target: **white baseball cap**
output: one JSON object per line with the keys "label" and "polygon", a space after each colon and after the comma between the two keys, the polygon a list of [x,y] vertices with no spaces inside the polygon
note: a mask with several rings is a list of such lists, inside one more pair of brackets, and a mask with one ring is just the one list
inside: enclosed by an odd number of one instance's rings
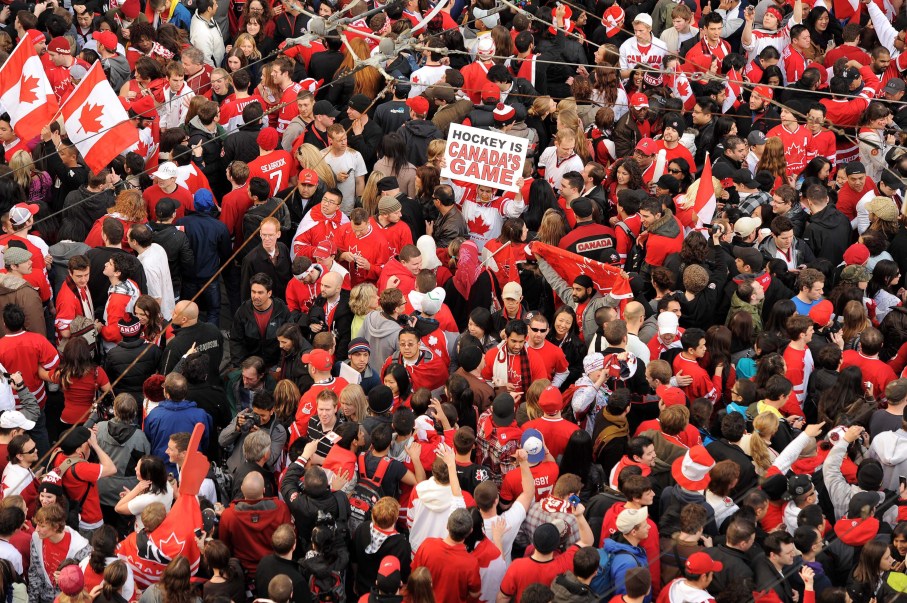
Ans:
{"label": "white baseball cap", "polygon": [[158,166],[160,167],[152,174],[152,177],[161,179],[163,180],[177,177],[178,175],[177,166],[171,162],[166,162]]}
{"label": "white baseball cap", "polygon": [[650,27],[652,27],[653,23],[652,17],[646,13],[640,13],[633,19],[633,23],[639,22],[645,24]]}
{"label": "white baseball cap", "polygon": [[14,410],[9,410],[4,412],[0,416],[0,428],[5,429],[12,429],[21,428],[25,430],[32,430],[35,426],[35,422],[27,419],[22,412]]}

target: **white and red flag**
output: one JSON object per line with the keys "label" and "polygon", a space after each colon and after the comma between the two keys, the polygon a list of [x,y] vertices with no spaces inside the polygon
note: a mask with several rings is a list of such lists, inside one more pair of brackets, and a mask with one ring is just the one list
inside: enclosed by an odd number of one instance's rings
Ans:
{"label": "white and red flag", "polygon": [[106,77],[99,61],[95,62],[86,75],[62,106],[61,111],[67,135],[82,155],[88,168],[95,173],[105,169],[116,156],[138,143],[138,131],[129,120],[129,116]]}
{"label": "white and red flag", "polygon": [[699,218],[699,228],[704,224],[711,223],[715,213],[717,202],[714,187],[710,157],[707,153],[702,173],[696,193],[694,208]]}
{"label": "white and red flag", "polygon": [[591,278],[597,290],[603,294],[611,294],[613,298],[629,300],[633,296],[628,279],[620,268],[584,257],[553,246],[536,241],[530,244],[530,250],[533,254],[546,260],[551,266],[568,284],[572,284],[575,278],[583,274]]}
{"label": "white and red flag", "polygon": [[29,141],[39,136],[42,129],[54,119],[59,108],[57,100],[42,64],[29,38],[25,36],[0,69],[0,101],[11,119],[11,125],[21,141]]}

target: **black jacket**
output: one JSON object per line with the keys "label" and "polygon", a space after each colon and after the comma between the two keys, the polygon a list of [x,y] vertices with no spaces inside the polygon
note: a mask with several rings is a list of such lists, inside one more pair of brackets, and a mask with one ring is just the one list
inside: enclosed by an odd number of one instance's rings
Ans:
{"label": "black jacket", "polygon": [[173,284],[174,295],[179,299],[183,278],[194,275],[195,261],[193,250],[186,234],[183,230],[172,224],[163,224],[149,221],[148,226],[153,230],[153,241],[162,247],[167,255],[169,268]]}
{"label": "black jacket", "polygon": [[438,128],[430,121],[420,119],[407,121],[400,129],[399,132],[406,146],[407,152],[407,158],[414,166],[424,166],[427,162],[427,150],[429,143],[433,140],[445,138]]}
{"label": "black jacket", "polygon": [[721,562],[724,566],[721,572],[715,572],[712,583],[708,587],[709,592],[716,595],[727,590],[730,584],[748,581],[748,591],[755,590],[754,577],[752,566],[752,561],[747,553],[729,547],[724,544],[718,545],[704,550],[713,560]]}
{"label": "black jacket", "polygon": [[777,572],[766,556],[760,556],[753,564],[757,590],[763,592],[773,589],[783,603],[794,603],[793,590],[788,577],[799,572],[800,568],[795,564],[785,567],[782,573]]}
{"label": "black jacket", "polygon": [[740,496],[758,485],[758,480],[753,463],[752,458],[743,451],[738,445],[730,443],[723,439],[716,439],[709,443],[706,448],[716,462],[724,460],[731,460],[740,466],[741,472],[736,486],[732,491],[732,497],[736,499]]}
{"label": "black jacket", "polygon": [[276,331],[282,325],[290,321],[290,311],[282,300],[272,297],[272,312],[263,338],[260,332],[251,301],[245,301],[239,308],[234,317],[230,337],[230,343],[231,365],[238,367],[242,361],[250,356],[258,356],[264,359],[266,366],[270,367],[276,365],[280,358],[280,350],[277,340]]}
{"label": "black jacket", "polygon": [[[351,337],[352,322],[354,315],[349,305],[349,291],[341,290],[339,300],[333,314],[331,323],[322,326],[334,334],[336,341],[335,360],[345,360],[347,356],[347,350]],[[316,321],[324,322],[326,318],[325,312],[326,302],[324,296],[318,296],[314,301],[308,317],[304,319],[308,325]]]}
{"label": "black jacket", "polygon": [[[852,226],[846,216],[835,207],[829,204],[826,208],[810,216],[803,231],[802,238],[813,252],[815,256],[829,260],[834,267],[842,262],[844,252],[850,245],[852,238]],[[897,258],[899,256],[892,253],[893,257]]]}
{"label": "black jacket", "polygon": [[320,181],[311,198],[307,199],[302,198],[298,188],[294,187],[290,188],[289,187],[277,192],[275,196],[279,199],[286,199],[285,207],[288,208],[290,216],[290,229],[285,233],[285,237],[280,240],[289,247],[292,243],[292,238],[295,234],[296,230],[304,216],[308,214],[312,208],[319,204],[326,188],[324,182]]}
{"label": "black jacket", "polygon": [[163,355],[161,365],[161,374],[168,374],[195,342],[197,351],[207,354],[209,358],[208,383],[213,386],[220,386],[219,370],[224,354],[224,336],[216,325],[198,320],[194,325],[174,329],[174,336],[167,343],[167,348]]}
{"label": "black jacket", "polygon": [[224,139],[223,148],[223,165],[226,166],[235,160],[242,161],[248,163],[259,156],[259,148],[257,142],[257,138],[261,128],[261,122],[256,122],[249,124],[245,124],[232,133]]}
{"label": "black jacket", "polygon": [[352,123],[350,119],[345,119],[340,122],[348,131],[348,146],[356,150],[361,154],[366,165],[367,170],[371,172],[376,161],[376,150],[380,142],[384,135],[382,128],[373,120],[369,119],[365,125],[361,134],[355,134],[352,130]]}
{"label": "black jacket", "polygon": [[[104,363],[104,369],[112,383],[122,376],[121,380],[117,383],[114,390],[116,394],[126,393],[130,394],[138,401],[144,399],[142,385],[146,379],[157,372],[162,356],[162,351],[157,345],[149,343],[137,336],[136,338],[125,338],[107,353]],[[130,367],[134,360],[135,366]]]}
{"label": "black jacket", "polygon": [[346,543],[349,538],[347,526],[350,510],[349,499],[341,492],[331,492],[328,484],[323,487],[303,487],[305,468],[297,462],[290,463],[281,485],[280,492],[292,513],[297,533],[297,550],[307,551],[312,531],[320,514],[330,515],[336,521],[339,534],[335,534],[335,541]]}
{"label": "black jacket", "polygon": [[353,536],[353,544],[351,548],[352,560],[357,566],[354,586],[357,596],[366,593],[374,586],[380,564],[385,556],[390,555],[400,560],[401,579],[404,583],[410,575],[411,548],[407,538],[404,534],[397,533],[388,537],[375,552],[370,554],[365,552],[368,546],[372,542],[371,533],[371,518],[367,517],[357,528]]}
{"label": "black jacket", "polygon": [[477,128],[488,128],[495,125],[493,112],[496,106],[495,104],[483,104],[481,105],[477,105],[466,117],[469,121],[469,126]]}
{"label": "black jacket", "polygon": [[272,578],[280,574],[285,575],[290,578],[293,586],[293,603],[308,603],[312,600],[307,581],[296,562],[278,557],[275,553],[262,558],[256,569],[256,594],[258,598],[268,599],[268,586]]}
{"label": "black jacket", "polygon": [[78,207],[64,214],[64,220],[75,220],[84,229],[79,240],[84,240],[94,224],[98,219],[107,214],[108,209],[115,205],[115,196],[113,190],[105,190],[95,193],[90,191],[83,185],[67,194],[63,204],[63,208]]}
{"label": "black jacket", "polygon": [[186,129],[189,137],[188,143],[190,148],[201,142],[202,154],[200,158],[193,156],[193,161],[205,175],[217,198],[222,197],[229,189],[229,184],[223,176],[224,172],[222,161],[223,144],[222,139],[217,136],[217,129],[210,131],[202,125],[197,115],[191,120]]}
{"label": "black jacket", "polygon": [[285,245],[277,243],[278,257],[276,265],[271,259],[268,254],[260,244],[253,249],[243,260],[241,275],[241,300],[248,300],[251,294],[249,284],[251,277],[258,273],[268,274],[273,283],[273,294],[275,298],[285,299],[287,285],[293,277],[289,251]]}

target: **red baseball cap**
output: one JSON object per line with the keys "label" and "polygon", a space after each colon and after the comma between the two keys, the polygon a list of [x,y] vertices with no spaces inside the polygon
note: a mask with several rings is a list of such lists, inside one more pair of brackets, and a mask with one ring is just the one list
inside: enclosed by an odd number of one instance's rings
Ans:
{"label": "red baseball cap", "polygon": [[100,31],[92,33],[92,38],[109,51],[112,52],[116,51],[118,45],[118,41],[116,35],[109,31]]}
{"label": "red baseball cap", "polygon": [[417,115],[427,115],[429,110],[429,102],[424,96],[416,96],[408,99],[406,102],[407,106],[411,108]]}
{"label": "red baseball cap", "polygon": [[72,54],[72,47],[69,41],[65,37],[57,36],[50,41],[47,47],[48,51],[63,54]]}
{"label": "red baseball cap", "polygon": [[303,184],[312,185],[316,185],[319,183],[319,179],[317,173],[310,169],[303,169],[300,173],[299,178],[299,182]]}
{"label": "red baseball cap", "polygon": [[549,385],[542,393],[538,401],[538,403],[543,412],[550,414],[558,412],[563,409],[564,405],[563,401],[563,397],[559,389],[553,385]]}
{"label": "red baseball cap", "polygon": [[318,371],[330,371],[333,365],[333,357],[328,351],[320,349],[315,349],[307,353],[302,355],[302,362],[308,364]]}
{"label": "red baseball cap", "polygon": [[482,87],[481,94],[481,101],[492,100],[496,102],[500,100],[501,96],[501,92],[497,85],[493,83],[489,82]]}
{"label": "red baseball cap", "polygon": [[649,99],[645,94],[637,92],[630,96],[630,107],[636,109],[649,108]]}
{"label": "red baseball cap", "polygon": [[650,156],[655,155],[658,151],[657,146],[655,142],[652,138],[647,137],[640,140],[636,145],[635,150],[639,151],[646,155]]}
{"label": "red baseball cap", "polygon": [[41,31],[34,29],[28,29],[26,33],[28,37],[32,42],[33,44],[44,43],[47,41],[45,35]]}
{"label": "red baseball cap", "polygon": [[138,15],[140,11],[140,4],[139,0],[126,0],[120,4],[119,9],[126,18],[133,21]]}
{"label": "red baseball cap", "polygon": [[724,567],[722,563],[714,560],[705,552],[699,551],[689,556],[685,564],[686,571],[688,575],[702,575],[713,572],[720,572]]}
{"label": "red baseball cap", "polygon": [[676,405],[686,405],[687,402],[685,393],[680,388],[667,386],[663,385],[659,385],[656,389],[656,395],[661,398],[666,407]]}

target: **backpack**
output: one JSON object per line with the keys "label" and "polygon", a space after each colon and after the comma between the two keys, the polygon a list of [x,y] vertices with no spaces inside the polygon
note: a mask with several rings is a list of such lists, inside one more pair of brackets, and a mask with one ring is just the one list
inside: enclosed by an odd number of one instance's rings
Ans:
{"label": "backpack", "polygon": [[339,573],[335,571],[331,571],[329,575],[321,578],[312,575],[309,581],[309,589],[312,595],[312,600],[317,602],[330,603],[343,603],[345,600],[345,593],[342,579]]}
{"label": "backpack", "polygon": [[358,480],[349,498],[350,508],[349,529],[351,533],[368,517],[374,504],[385,495],[381,485],[385,475],[391,464],[391,459],[386,456],[381,458],[373,476],[369,478],[366,470],[365,453],[360,453],[358,460]]}
{"label": "backpack", "polygon": [[[77,501],[69,498],[64,489],[64,494],[70,502],[67,512],[67,523],[70,527],[79,525],[81,512],[84,504],[92,487],[96,486],[95,482],[82,480],[74,474],[73,475],[78,481],[82,481],[88,485],[82,497]],[[54,471],[60,476],[61,481],[67,472],[72,469],[75,465],[86,461],[82,459],[67,457],[55,471],[52,465],[58,453],[63,454],[59,449],[54,453],[52,453],[47,467],[48,472]]]}
{"label": "backpack", "polygon": [[232,490],[234,481],[233,474],[216,463],[211,463],[209,472],[206,478],[211,478],[214,484],[216,494],[218,501],[210,501],[211,503],[220,502],[225,505],[229,505],[232,500]]}
{"label": "backpack", "polygon": [[637,237],[625,223],[621,221],[616,224],[617,227],[624,231],[630,241],[632,241],[630,248],[627,253],[627,258],[624,265],[624,271],[631,273],[640,273],[645,263],[645,248],[638,243]]}
{"label": "backpack", "polygon": [[589,586],[595,595],[607,601],[613,595],[615,587],[611,579],[611,567],[616,556],[621,555],[629,555],[639,567],[638,559],[628,551],[621,550],[611,553],[605,550],[604,546],[598,549],[599,557],[599,567]]}
{"label": "backpack", "polygon": [[[488,469],[490,477],[500,488],[504,476],[518,466],[515,455],[520,446],[521,432],[520,428],[508,427],[502,428],[494,425],[489,408],[480,421],[480,426],[476,441],[476,463]],[[490,428],[490,432],[485,430]]]}

